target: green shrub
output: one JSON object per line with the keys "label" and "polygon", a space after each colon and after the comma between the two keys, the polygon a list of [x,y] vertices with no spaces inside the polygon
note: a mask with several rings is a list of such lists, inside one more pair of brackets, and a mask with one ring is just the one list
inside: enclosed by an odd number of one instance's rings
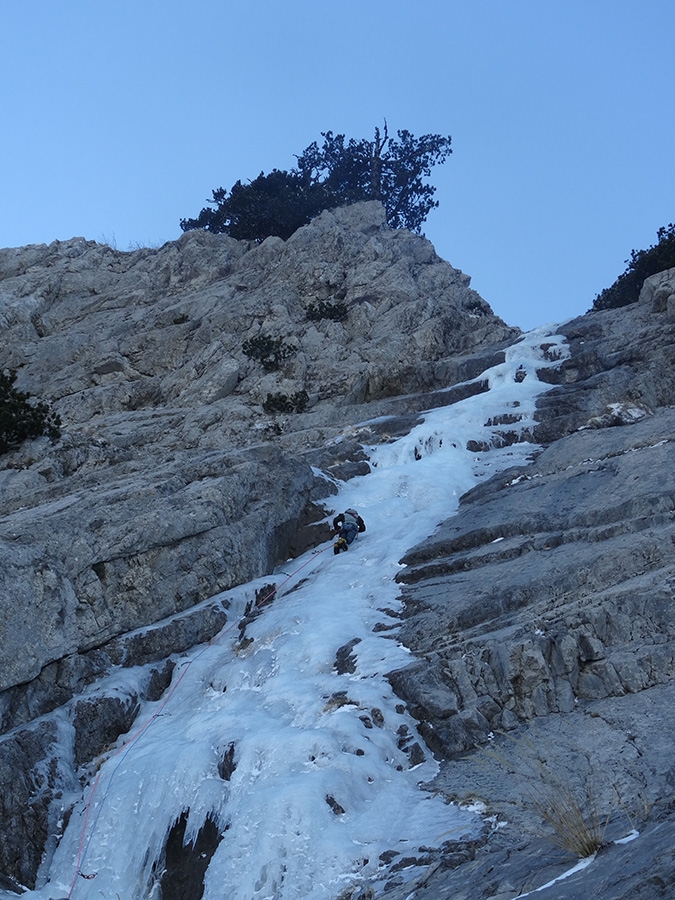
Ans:
{"label": "green shrub", "polygon": [[630,259],[626,260],[627,268],[610,287],[605,289],[597,295],[593,303],[593,309],[600,310],[619,308],[637,301],[645,279],[664,270],[675,267],[675,224],[671,223],[666,227],[659,228],[657,232],[658,242],[646,250],[631,251]]}
{"label": "green shrub", "polygon": [[303,390],[289,396],[282,393],[268,393],[263,405],[263,411],[269,414],[298,412],[302,412],[306,409],[309,399],[307,392]]}
{"label": "green shrub", "polygon": [[406,228],[418,232],[430,211],[439,205],[433,198],[436,188],[425,181],[434,166],[443,163],[451,153],[451,137],[429,134],[416,138],[408,130],[398,130],[395,137],[389,135],[386,120],[383,129],[375,128],[373,139],[346,139],[344,134],[322,131],[323,144],[311,143],[297,159],[297,167],[287,170],[274,169],[268,174],[262,172],[247,184],[238,179],[229,192],[221,187],[213,191],[209,207],[203,208],[197,217],[180,219],[182,230],[204,229],[212,233],[227,233],[233,238],[260,242],[272,234],[285,240],[322,211],[365,200],[380,200],[385,208],[388,225],[393,228]]}
{"label": "green shrub", "polygon": [[321,300],[316,304],[313,303],[308,306],[307,313],[307,320],[316,321],[323,319],[327,319],[335,321],[344,321],[348,315],[348,308],[346,304],[340,301],[334,302],[329,302]]}
{"label": "green shrub", "polygon": [[297,351],[297,347],[285,344],[282,338],[272,338],[267,335],[259,335],[244,342],[242,346],[243,351],[247,357],[260,363],[266,371],[274,371],[280,368],[283,361]]}
{"label": "green shrub", "polygon": [[47,404],[36,401],[32,401],[29,394],[15,389],[16,371],[0,372],[0,453],[5,453],[28,439],[46,435],[54,441],[60,437],[60,417],[51,411]]}

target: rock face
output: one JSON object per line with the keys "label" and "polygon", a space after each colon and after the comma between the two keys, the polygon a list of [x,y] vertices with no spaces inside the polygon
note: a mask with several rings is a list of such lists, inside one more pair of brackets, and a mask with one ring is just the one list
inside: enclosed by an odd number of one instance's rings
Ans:
{"label": "rock face", "polygon": [[[14,826],[0,849],[0,873],[12,883],[32,886],[54,817],[60,817],[58,792],[69,791],[84,768],[130,727],[139,699],[160,697],[170,679],[174,656],[220,632],[228,610],[210,596],[271,571],[275,564],[327,537],[325,501],[335,489],[330,481],[369,470],[359,440],[345,438],[345,430],[363,419],[388,413],[386,431],[408,428],[430,391],[477,376],[519,332],[503,323],[469,286],[469,278],[439,258],[424,237],[388,228],[379,202],[327,212],[286,241],[270,238],[260,245],[192,231],[160,249],[124,253],[81,239],[0,251],[0,368],[17,370],[17,388],[50,403],[64,422],[61,440],[37,439],[0,458],[0,698],[2,811]],[[127,670],[123,689],[99,689],[98,683],[116,666]],[[271,398],[282,413],[266,413],[262,405]],[[33,811],[25,830],[20,823],[28,803]]]}
{"label": "rock face", "polygon": [[[271,571],[274,564],[326,537],[331,481],[369,470],[363,447],[408,431],[422,409],[453,402],[485,388],[479,376],[520,333],[504,324],[422,237],[386,228],[380,204],[364,204],[324,214],[285,242],[271,238],[259,246],[194,231],[158,250],[123,254],[82,239],[0,252],[0,367],[18,369],[17,387],[53,404],[65,426],[58,444],[41,438],[0,459],[0,780],[0,814],[11,827],[0,834],[0,889],[33,886],[43,854],[79,783],[133,720],[139,700],[161,698],[180,653],[218,634],[229,614],[215,593]],[[536,889],[542,899],[593,895],[601,899],[670,897],[675,889],[672,733],[675,651],[673,604],[675,369],[675,269],[647,279],[638,305],[614,311],[593,312],[563,325],[571,356],[543,374],[553,387],[540,401],[534,439],[544,447],[532,465],[501,474],[465,495],[458,513],[405,556],[399,578],[406,608],[400,636],[412,652],[412,664],[389,677],[442,768],[433,786],[453,800],[484,803],[494,825],[473,843],[446,842],[420,880],[386,886],[388,898],[507,900]],[[609,844],[588,871],[544,887],[570,868],[573,858],[544,840],[551,830],[527,795],[563,797],[567,790],[599,809],[611,841],[635,828],[642,836],[626,846]],[[166,868],[197,892],[199,859],[213,851],[216,833],[185,857],[179,823]],[[304,399],[301,412],[264,413],[263,402],[281,396]],[[349,672],[354,641],[340,649],[334,667]],[[125,674],[113,691],[106,676],[114,669]],[[233,753],[220,764],[231,775]]]}
{"label": "rock face", "polygon": [[[351,420],[354,405],[438,385],[445,376],[443,359],[507,339],[514,334],[468,286],[469,279],[438,258],[428,241],[408,232],[387,229],[381,204],[371,203],[327,213],[286,241],[270,238],[260,246],[195,231],[158,250],[124,254],[81,239],[0,252],[0,367],[18,370],[17,387],[49,400],[64,422],[64,436],[55,448],[40,440],[0,461],[0,596],[4,633],[0,639],[0,691],[36,678],[53,661],[100,646],[123,633],[190,608],[204,598],[268,571],[275,560],[285,558],[312,501],[327,493],[327,483],[316,478],[301,453],[320,446]],[[270,395],[294,396],[305,391],[311,406],[306,413],[279,418],[263,414],[260,404]],[[242,351],[246,341],[263,337],[279,343],[289,353],[272,372]],[[321,303],[344,310],[345,320],[308,319],[308,309]]]}
{"label": "rock face", "polygon": [[[560,386],[541,397],[537,436],[550,442],[530,467],[505,472],[463,496],[458,515],[443,523],[433,536],[407,554],[401,576],[407,612],[403,636],[418,661],[389,678],[420,722],[420,731],[439,758],[447,761],[433,786],[458,800],[479,797],[510,826],[494,833],[486,846],[488,855],[450,873],[437,871],[415,897],[510,898],[537,889],[540,897],[669,897],[675,889],[675,868],[665,849],[675,836],[672,790],[675,774],[671,740],[675,724],[672,701],[675,666],[675,492],[674,327],[667,301],[675,287],[675,269],[647,279],[638,304],[617,311],[594,312],[564,325],[572,356],[550,374]],[[572,790],[588,817],[594,804],[608,820],[606,839],[618,839],[635,827],[645,835],[627,847],[609,848],[592,871],[539,890],[569,867],[571,858],[522,833],[547,834],[532,797],[561,797]]]}

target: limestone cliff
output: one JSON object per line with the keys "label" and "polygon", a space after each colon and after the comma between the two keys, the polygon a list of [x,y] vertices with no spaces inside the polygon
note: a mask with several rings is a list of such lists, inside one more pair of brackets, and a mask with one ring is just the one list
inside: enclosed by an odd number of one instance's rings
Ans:
{"label": "limestone cliff", "polygon": [[[61,441],[35,440],[0,459],[0,722],[0,817],[12,827],[0,831],[0,888],[33,885],[54,820],[54,798],[78,787],[78,771],[131,726],[140,698],[159,698],[169,682],[176,655],[219,632],[229,613],[215,593],[270,571],[274,564],[326,537],[331,480],[368,471],[361,443],[382,441],[409,428],[423,408],[451,403],[483,388],[479,375],[518,337],[469,286],[469,279],[439,258],[424,237],[386,228],[382,206],[370,202],[324,214],[285,242],[271,238],[258,246],[196,231],[158,249],[122,253],[83,239],[0,251],[0,367],[18,370],[17,387],[51,403],[64,422]],[[565,857],[544,847],[523,797],[533,774],[511,750],[544,746],[549,765],[580,780],[592,769],[613,770],[614,795],[604,786],[598,796],[616,834],[625,809],[649,839],[600,856],[582,890],[600,898],[668,897],[675,880],[672,856],[672,680],[675,669],[672,580],[675,269],[647,280],[638,305],[617,311],[594,312],[563,325],[571,356],[546,375],[553,387],[540,403],[534,439],[544,448],[531,467],[506,472],[465,495],[459,513],[406,555],[400,577],[406,608],[401,635],[413,654],[411,665],[389,676],[432,750],[444,763],[435,787],[449,798],[482,800],[500,826],[472,844],[448,845],[417,884],[387,884],[389,899],[445,897],[506,900],[542,886],[565,870]],[[72,698],[116,667],[146,666],[139,692],[103,691],[87,701]],[[283,348],[274,369],[244,351],[260,336]],[[307,397],[303,411],[269,414],[262,409],[268,397]],[[575,876],[540,891],[541,899],[582,896]]]}
{"label": "limestone cliff", "polygon": [[[541,398],[535,435],[546,447],[529,468],[508,471],[465,495],[458,515],[441,524],[436,534],[407,554],[400,578],[406,599],[405,641],[418,661],[389,677],[420,720],[421,733],[445,764],[434,786],[453,798],[480,797],[508,827],[495,833],[482,856],[471,852],[470,877],[464,865],[433,877],[414,896],[482,900],[536,890],[541,898],[666,898],[675,890],[675,871],[669,849],[675,832],[672,786],[675,775],[672,751],[675,656],[675,483],[672,476],[675,466],[675,268],[646,280],[638,304],[617,310],[591,313],[560,326],[572,353],[559,367],[540,374],[558,386]],[[607,828],[605,851],[588,871],[541,889],[566,870],[566,858],[539,837],[547,832],[534,814],[533,798],[551,795],[560,802],[568,789],[578,796],[588,821],[600,809]],[[620,850],[610,842],[633,828],[643,836]]]}
{"label": "limestone cliff", "polygon": [[[406,231],[388,229],[380,203],[367,203],[324,214],[286,241],[270,237],[261,246],[195,231],[159,249],[123,253],[80,239],[0,252],[0,368],[18,370],[17,387],[49,401],[65,423],[61,442],[37,441],[0,460],[0,598],[3,633],[0,642],[0,691],[40,678],[50,683],[45,667],[104,644],[123,633],[187,609],[215,593],[263,573],[292,550],[298,526],[312,516],[311,501],[327,489],[302,454],[319,448],[384,398],[445,385],[456,358],[515,336],[468,285],[470,279],[439,258],[426,240]],[[285,350],[273,372],[243,352],[245,341],[265,336]],[[303,394],[308,396],[307,412],[268,416],[261,407],[267,396]],[[37,687],[28,718],[56,702]],[[344,319],[308,318],[309,309],[332,309],[339,303]],[[19,721],[0,704],[5,728]],[[335,465],[349,448],[344,445],[333,450]]]}

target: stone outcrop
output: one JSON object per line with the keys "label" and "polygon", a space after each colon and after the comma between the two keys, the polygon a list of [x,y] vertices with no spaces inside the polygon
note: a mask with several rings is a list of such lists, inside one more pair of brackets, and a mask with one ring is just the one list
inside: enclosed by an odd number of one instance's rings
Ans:
{"label": "stone outcrop", "polygon": [[445,756],[454,756],[486,740],[489,732],[512,729],[521,722],[555,713],[571,713],[579,701],[626,695],[669,682],[675,669],[675,625],[672,621],[675,525],[675,485],[664,483],[663,474],[675,464],[675,414],[668,408],[610,436],[598,430],[578,432],[550,446],[527,471],[512,471],[467,494],[457,516],[442,525],[432,539],[407,554],[401,576],[407,605],[406,641],[426,660],[397,682],[413,708],[425,710],[425,738]]}
{"label": "stone outcrop", "polygon": [[[456,800],[482,800],[501,826],[485,843],[487,853],[450,872],[441,866],[415,892],[416,898],[512,898],[536,889],[542,898],[571,898],[592,893],[600,898],[668,897],[675,888],[675,870],[665,848],[675,833],[672,694],[675,669],[675,485],[671,476],[675,462],[675,384],[673,374],[675,323],[667,308],[675,286],[675,269],[646,280],[638,305],[613,311],[594,312],[560,326],[569,341],[571,356],[547,375],[559,386],[540,399],[536,434],[549,442],[531,466],[507,471],[463,496],[458,514],[442,524],[434,535],[406,555],[400,577],[407,611],[402,638],[418,659],[406,669],[390,674],[393,686],[419,720],[421,734],[444,765],[433,786]],[[608,847],[592,871],[541,889],[572,866],[571,856],[546,844],[547,829],[532,802],[533,795],[561,797],[572,790],[588,819],[595,807],[607,821],[607,842],[637,830],[644,834],[628,847]]]}
{"label": "stone outcrop", "polygon": [[[32,885],[53,819],[67,815],[58,798],[89,773],[89,764],[129,728],[139,701],[159,698],[170,680],[177,655],[217,634],[228,619],[227,603],[208,598],[271,571],[275,564],[325,538],[333,481],[369,471],[360,440],[383,440],[410,427],[432,390],[457,383],[459,393],[443,392],[444,404],[485,386],[459,384],[490,366],[519,331],[504,324],[469,286],[469,278],[439,258],[428,240],[406,231],[389,229],[379,202],[326,212],[285,242],[272,237],[259,245],[201,232],[188,233],[159,249],[125,253],[81,239],[0,251],[0,369],[17,370],[17,388],[51,404],[64,423],[61,440],[35,439],[0,458],[0,697],[2,812],[14,824],[11,838],[0,844],[0,874],[12,884]],[[265,413],[264,402],[281,396],[305,398],[301,412]],[[380,415],[384,420],[367,432],[346,434],[355,423]],[[101,687],[108,672],[121,669],[126,673],[115,689]],[[28,803],[35,812],[24,829],[19,822]]]}
{"label": "stone outcrop", "polygon": [[[445,376],[444,360],[514,335],[468,285],[468,278],[437,257],[431,245],[415,234],[387,229],[381,204],[373,203],[326,213],[286,242],[271,237],[259,246],[197,231],[159,249],[122,253],[82,239],[0,252],[0,368],[18,370],[17,387],[49,401],[64,423],[62,440],[54,447],[44,438],[0,460],[0,597],[3,633],[0,637],[0,691],[37,678],[45,667],[67,656],[100,647],[121,634],[191,608],[206,597],[264,573],[299,545],[298,527],[312,522],[312,501],[329,492],[329,483],[316,477],[301,453],[317,449],[350,422],[355,404],[439,385]],[[245,341],[263,336],[282,343],[290,352],[273,372],[243,352]],[[260,408],[267,395],[304,392],[310,397],[310,410],[301,414],[269,417]],[[307,319],[310,305],[342,303],[345,320]],[[323,453],[327,465],[359,465],[359,448],[343,448]]]}
{"label": "stone outcrop", "polygon": [[[258,246],[196,231],[158,249],[124,254],[82,239],[0,252],[0,367],[18,369],[17,387],[51,403],[65,423],[61,441],[35,440],[0,459],[0,814],[12,826],[0,834],[0,889],[33,884],[56,820],[69,813],[67,801],[132,721],[139,701],[163,697],[180,654],[220,632],[230,612],[218,592],[271,571],[274,564],[326,537],[332,477],[346,479],[369,470],[363,447],[407,432],[424,410],[487,389],[480,377],[516,336],[423,237],[386,228],[380,204],[365,204],[324,214],[285,242],[271,238]],[[388,898],[507,900],[536,889],[541,900],[592,895],[604,900],[669,897],[675,883],[672,737],[675,652],[673,604],[675,369],[675,269],[647,279],[638,304],[620,310],[593,312],[562,325],[571,355],[541,374],[553,388],[540,399],[533,438],[542,448],[531,465],[505,472],[464,495],[458,513],[405,556],[399,579],[405,605],[400,637],[412,652],[411,665],[388,676],[442,767],[432,786],[452,800],[485,804],[486,828],[477,840],[423,849],[426,869],[414,882],[393,876],[385,886]],[[546,841],[547,829],[527,794],[568,788],[608,816],[608,842],[634,829],[642,835],[627,846],[608,843],[589,871],[545,887],[574,862]],[[187,884],[218,840],[216,832],[185,857],[179,820],[165,866]],[[267,415],[261,408],[267,397],[306,392],[305,411]],[[245,342],[268,336],[281,351],[276,370],[244,353]],[[356,643],[339,648],[334,670],[351,671]],[[226,774],[235,766],[233,745],[220,765]],[[410,764],[426,752],[415,742]],[[113,691],[107,675],[123,672]]]}

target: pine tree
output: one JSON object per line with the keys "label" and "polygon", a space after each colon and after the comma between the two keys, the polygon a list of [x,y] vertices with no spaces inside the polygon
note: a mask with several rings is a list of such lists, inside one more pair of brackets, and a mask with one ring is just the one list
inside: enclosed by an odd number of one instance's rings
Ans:
{"label": "pine tree", "polygon": [[645,279],[664,270],[675,267],[675,224],[671,223],[666,227],[660,227],[657,232],[657,243],[646,250],[632,250],[630,258],[626,260],[627,268],[610,287],[604,289],[594,300],[593,309],[600,310],[623,307],[637,301]]}
{"label": "pine tree", "polygon": [[407,130],[398,130],[396,139],[390,136],[385,122],[384,129],[375,128],[374,139],[347,140],[343,134],[322,133],[323,145],[314,142],[297,157],[297,167],[288,171],[275,169],[266,175],[262,173],[246,185],[238,180],[229,192],[221,187],[212,192],[211,207],[203,208],[196,218],[182,219],[180,225],[183,230],[203,229],[215,233],[225,233],[234,238],[261,241],[272,234],[286,239],[296,230],[324,210],[366,200],[380,200],[385,208],[389,227],[405,228],[418,232],[430,211],[439,205],[433,198],[436,188],[426,181],[433,166],[444,162],[451,152],[451,138],[433,134],[416,138]]}

